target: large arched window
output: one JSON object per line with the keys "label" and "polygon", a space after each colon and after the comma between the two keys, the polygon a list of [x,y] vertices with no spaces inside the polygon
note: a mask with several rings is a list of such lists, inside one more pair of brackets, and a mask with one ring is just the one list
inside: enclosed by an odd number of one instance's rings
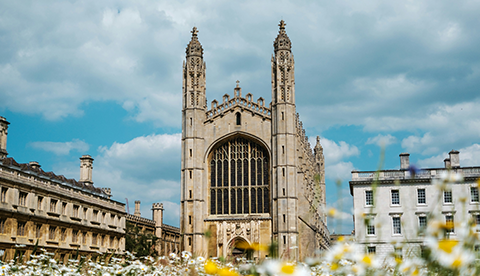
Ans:
{"label": "large arched window", "polygon": [[237,214],[270,213],[270,169],[269,158],[267,150],[262,146],[246,138],[238,137],[225,141],[214,149],[210,156],[210,214]]}

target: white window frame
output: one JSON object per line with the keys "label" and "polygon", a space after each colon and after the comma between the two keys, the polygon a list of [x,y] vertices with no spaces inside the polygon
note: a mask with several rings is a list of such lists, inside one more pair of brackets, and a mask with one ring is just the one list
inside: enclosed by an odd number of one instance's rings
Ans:
{"label": "white window frame", "polygon": [[[426,199],[426,189],[424,188],[418,188],[417,191],[417,204],[420,205],[425,205],[427,204]],[[420,202],[419,191],[422,190],[423,190],[423,196],[424,202],[422,203]]]}
{"label": "white window frame", "polygon": [[[399,236],[402,235],[402,231],[401,216],[393,216],[392,219],[392,231],[393,235]],[[398,219],[398,227],[395,225],[397,221]],[[396,229],[399,229],[399,233],[397,233]]]}
{"label": "white window frame", "polygon": [[[365,190],[365,206],[374,206],[374,195],[373,190]],[[369,203],[368,201],[367,194],[370,194],[371,192],[371,204],[367,204]]]}
{"label": "white window frame", "polygon": [[[473,203],[480,203],[480,199],[479,190],[477,186],[471,186],[470,189],[470,200],[471,198],[470,202]],[[474,195],[476,198],[476,200],[474,200]],[[472,192],[475,191],[477,192]]]}
{"label": "white window frame", "polygon": [[[443,203],[445,204],[449,204],[447,205],[453,204],[453,192],[450,190],[446,190],[444,191],[443,192]],[[451,201],[447,201],[446,193],[449,193],[449,200]]]}
{"label": "white window frame", "polygon": [[[390,202],[392,206],[400,206],[400,190],[398,189],[392,189],[390,193],[391,197],[391,201]],[[395,199],[399,201],[396,203],[394,203],[394,194],[395,194],[399,197],[397,198]]]}

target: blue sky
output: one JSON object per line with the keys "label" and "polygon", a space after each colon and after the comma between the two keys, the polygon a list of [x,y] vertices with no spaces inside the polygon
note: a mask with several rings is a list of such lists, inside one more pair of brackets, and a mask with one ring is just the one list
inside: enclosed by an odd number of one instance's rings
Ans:
{"label": "blue sky", "polygon": [[347,188],[351,170],[374,170],[378,166],[381,144],[385,149],[385,168],[399,168],[399,153],[410,152],[411,163],[426,167],[441,167],[450,149],[460,150],[461,166],[480,165],[480,31],[480,1],[269,1],[6,1],[0,2],[0,114],[10,122],[7,150],[18,162],[38,161],[44,170],[79,179],[79,157],[86,153],[95,157],[93,179],[96,187],[111,187],[115,200],[129,199],[132,213],[134,200],[142,200],[142,215],[150,218],[152,202],[162,202],[166,205],[165,222],[178,226],[179,202],[182,63],[192,27],[197,25],[207,65],[207,97],[209,102],[233,91],[237,79],[244,92],[270,100],[270,60],[280,18],[285,20],[296,63],[296,104],[307,133],[313,143],[316,135],[321,136],[326,158],[327,204],[343,208],[344,220],[329,221],[331,231],[347,233],[352,230],[352,201]]}

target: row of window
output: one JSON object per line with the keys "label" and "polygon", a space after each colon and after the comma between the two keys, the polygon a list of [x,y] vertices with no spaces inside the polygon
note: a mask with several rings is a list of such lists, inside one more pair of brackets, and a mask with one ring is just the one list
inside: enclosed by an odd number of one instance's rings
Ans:
{"label": "row of window", "polygon": [[[83,208],[78,205],[73,205],[73,217],[83,219],[87,219],[88,208],[85,207]],[[91,220],[98,222],[106,222],[106,213],[102,213],[102,217],[100,219],[99,214],[100,212],[97,210],[93,210]],[[20,191],[18,197],[18,206],[27,206],[27,199],[28,193]],[[58,208],[59,204],[58,203],[59,201],[55,199],[50,199],[50,203],[47,210],[50,212],[57,213]],[[2,186],[0,197],[0,202],[6,202],[7,198],[7,194],[8,188]],[[37,196],[37,210],[44,210],[44,197],[40,196]],[[60,214],[65,215],[67,214],[67,203],[62,201],[61,207]],[[109,218],[114,225],[117,218],[116,214],[111,214]]]}
{"label": "row of window", "polygon": [[[472,186],[470,189],[470,202],[475,203],[480,203],[479,192],[478,187]],[[417,204],[426,204],[426,188],[418,188],[417,191]],[[391,190],[391,205],[400,205],[400,190],[396,189]],[[365,191],[365,206],[374,206],[374,198],[372,189]],[[448,191],[443,191],[443,199],[444,203],[453,203],[452,190]]]}
{"label": "row of window", "polygon": [[[67,236],[66,234],[67,230],[66,228],[62,228],[51,226],[49,226],[47,239],[53,241],[54,241],[58,238],[62,242],[66,242]],[[78,230],[72,230],[72,234],[71,243],[78,243],[87,244],[87,232],[83,232]],[[94,233],[90,235],[92,235],[92,245],[107,246],[109,245],[105,243],[109,242],[108,241],[105,235],[101,235]],[[20,237],[27,236],[26,227],[26,222],[17,222],[17,231],[16,235]],[[36,223],[35,228],[35,238],[39,239],[42,238],[42,234],[41,229],[42,225]],[[0,219],[0,234],[7,234],[6,227],[6,219]],[[113,247],[117,242],[117,237],[110,237],[110,242],[109,244]],[[60,236],[57,235],[57,230],[60,230]]]}
{"label": "row of window", "polygon": [[[402,235],[402,228],[401,219],[398,215],[398,217],[392,217],[392,233],[396,235]],[[455,233],[454,220],[454,216],[451,214],[446,214],[445,217],[445,223],[446,229],[445,229],[447,233]],[[369,219],[366,223],[366,234],[370,236],[376,235],[375,228],[374,219]],[[427,216],[419,216],[418,221],[419,229],[422,230],[426,229],[427,225]],[[474,217],[477,226],[480,226],[480,214],[475,214]]]}

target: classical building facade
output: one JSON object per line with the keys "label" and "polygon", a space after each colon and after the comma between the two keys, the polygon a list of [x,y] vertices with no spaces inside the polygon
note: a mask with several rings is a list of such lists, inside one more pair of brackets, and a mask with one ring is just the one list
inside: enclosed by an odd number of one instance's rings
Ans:
{"label": "classical building facade", "polygon": [[96,188],[93,184],[92,177],[93,159],[88,155],[83,155],[80,159],[80,177],[79,181],[49,172],[45,172],[37,162],[19,164],[12,158],[7,156],[6,146],[8,123],[4,118],[0,116],[0,250],[4,250],[7,259],[13,258],[15,251],[24,253],[28,257],[36,245],[56,253],[55,258],[65,260],[77,252],[83,255],[95,254],[99,252],[113,252],[123,254],[125,246],[125,204],[110,199],[112,191],[108,188]]}
{"label": "classical building facade", "polygon": [[[446,224],[464,221],[472,219],[480,226],[480,204],[477,180],[480,176],[480,167],[460,167],[459,151],[451,151],[448,158],[444,160],[445,164],[443,168],[427,168],[417,171],[409,169],[409,153],[400,154],[400,170],[364,171],[353,171],[350,183],[350,192],[353,197],[355,215],[354,220],[355,238],[358,243],[364,245],[367,252],[375,253],[382,257],[386,257],[395,252],[400,255],[415,254],[420,254],[424,244],[424,237],[422,233],[427,225],[427,219],[431,214],[440,215],[445,220]],[[442,191],[432,185],[432,181],[448,170],[464,175],[464,182],[454,183],[450,190]],[[454,227],[448,231],[450,238],[455,239],[457,235]],[[376,182],[375,192],[371,185]]]}
{"label": "classical building facade", "polygon": [[126,221],[136,227],[138,227],[141,232],[145,234],[151,234],[158,238],[158,239],[155,245],[155,250],[159,256],[165,256],[171,253],[180,253],[180,228],[172,226],[163,223],[163,213],[164,209],[162,203],[154,203],[152,206],[152,219],[149,219],[141,217],[140,206],[141,201],[135,201],[135,210],[133,215],[129,214],[126,215]]}
{"label": "classical building facade", "polygon": [[[296,110],[295,95],[294,59],[291,49],[291,42],[285,31],[285,24],[282,19],[279,32],[274,44],[274,54],[272,58],[272,101],[269,105],[262,97],[254,102],[252,94],[243,95],[238,80],[232,96],[225,94],[221,102],[214,100],[207,108],[206,95],[206,66],[203,56],[203,49],[198,39],[197,29],[193,28],[191,40],[186,49],[186,59],[183,66],[181,190],[181,221],[182,249],[208,256],[229,256],[243,253],[243,247],[238,244],[263,244],[278,243],[279,256],[294,259],[300,259],[313,254],[315,250],[328,248],[329,240],[325,214],[325,186],[323,149],[318,138],[313,152]],[[256,252],[256,258],[265,258],[266,252]]]}

